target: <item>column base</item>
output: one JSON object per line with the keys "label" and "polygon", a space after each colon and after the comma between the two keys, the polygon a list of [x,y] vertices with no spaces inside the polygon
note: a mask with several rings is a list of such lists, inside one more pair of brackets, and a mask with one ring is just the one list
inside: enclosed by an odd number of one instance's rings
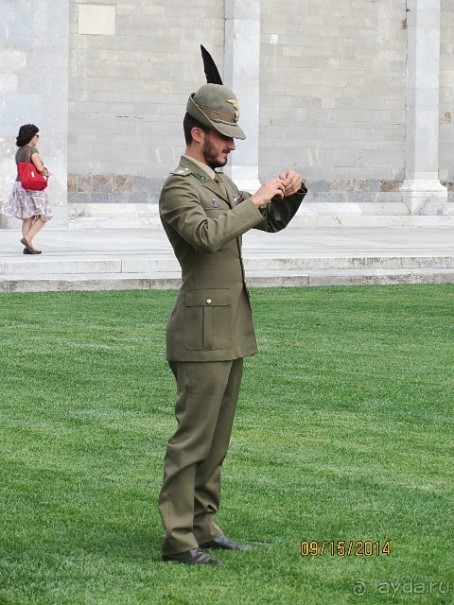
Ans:
{"label": "column base", "polygon": [[0,213],[0,229],[6,229],[11,227],[12,218],[11,220],[10,217],[9,217]]}
{"label": "column base", "polygon": [[406,205],[411,215],[440,215],[445,214],[448,210],[448,190],[438,180],[406,179],[400,188],[402,198],[402,202]]}

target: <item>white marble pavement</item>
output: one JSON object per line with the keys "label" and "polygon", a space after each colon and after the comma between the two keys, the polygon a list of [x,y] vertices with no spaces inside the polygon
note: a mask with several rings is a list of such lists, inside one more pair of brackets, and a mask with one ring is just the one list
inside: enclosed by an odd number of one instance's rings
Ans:
{"label": "white marble pavement", "polygon": [[[290,227],[278,234],[267,234],[252,230],[243,237],[243,254],[249,286],[295,286],[388,283],[454,283],[454,226],[440,227]],[[0,230],[0,292],[121,289],[177,288],[180,280],[179,268],[162,229],[156,227],[152,229],[43,229],[34,242],[44,253],[35,256],[23,254],[17,229]]]}

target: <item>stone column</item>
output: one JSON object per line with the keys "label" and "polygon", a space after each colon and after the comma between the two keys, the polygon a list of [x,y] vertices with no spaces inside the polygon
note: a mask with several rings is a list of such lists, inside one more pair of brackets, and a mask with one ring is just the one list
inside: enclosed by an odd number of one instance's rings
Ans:
{"label": "stone column", "polygon": [[438,174],[439,144],[439,102],[440,32],[441,0],[407,0],[408,59],[407,68],[406,119],[406,167],[405,180],[401,188],[402,199],[409,209],[410,213],[427,215],[442,214],[447,209],[447,189],[441,185]]}
{"label": "stone column", "polygon": [[236,141],[237,148],[232,159],[232,163],[227,170],[240,188],[244,190],[254,192],[259,187],[258,174],[259,116],[260,40],[260,0],[225,0],[225,32],[224,83],[233,89],[240,102],[240,118],[239,122],[247,137],[246,141]]}
{"label": "stone column", "polygon": [[[68,103],[69,0],[1,0],[0,7],[0,121],[1,125],[0,148],[0,203],[6,202],[17,174],[14,159],[16,150],[15,141],[20,125],[34,122],[40,130],[39,152],[53,176],[47,189],[54,216],[49,226],[61,226],[67,223],[67,159]],[[18,221],[2,216],[0,226],[5,227],[17,227]]]}

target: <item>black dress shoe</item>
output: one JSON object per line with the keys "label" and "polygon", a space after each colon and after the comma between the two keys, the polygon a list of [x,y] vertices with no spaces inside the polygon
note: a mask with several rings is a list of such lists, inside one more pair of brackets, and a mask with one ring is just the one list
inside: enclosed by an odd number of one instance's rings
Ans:
{"label": "black dress shoe", "polygon": [[222,535],[208,542],[199,546],[203,549],[219,549],[226,550],[241,551],[250,550],[252,546],[237,543],[225,535]]}
{"label": "black dress shoe", "polygon": [[217,566],[222,564],[220,561],[203,552],[200,548],[195,548],[190,550],[179,553],[168,555],[163,555],[162,558],[165,561],[173,561],[189,565],[206,565]]}

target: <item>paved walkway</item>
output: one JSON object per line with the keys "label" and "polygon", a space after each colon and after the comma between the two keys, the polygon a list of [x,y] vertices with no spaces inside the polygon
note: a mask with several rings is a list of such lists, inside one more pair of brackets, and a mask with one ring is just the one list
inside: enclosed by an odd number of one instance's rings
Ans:
{"label": "paved walkway", "polygon": [[[290,227],[276,235],[254,231],[248,232],[243,239],[243,253],[249,286],[270,286],[387,283],[454,283],[454,227],[437,227],[425,228],[343,227]],[[0,292],[24,291],[174,288],[179,286],[179,268],[164,233],[160,228],[116,229],[53,229],[49,227],[41,232],[35,240],[35,245],[43,250],[43,255],[23,255],[19,231],[15,229],[0,230]]]}

